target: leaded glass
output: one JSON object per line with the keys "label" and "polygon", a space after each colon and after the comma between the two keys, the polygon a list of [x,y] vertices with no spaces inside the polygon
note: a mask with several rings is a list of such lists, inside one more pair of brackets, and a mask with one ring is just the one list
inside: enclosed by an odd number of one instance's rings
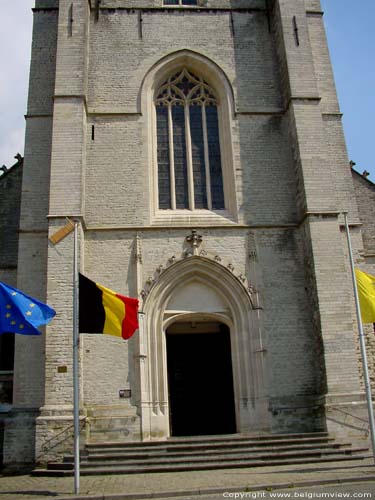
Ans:
{"label": "leaded glass", "polygon": [[207,204],[206,181],[205,167],[204,148],[204,144],[202,122],[202,108],[199,106],[190,106],[190,126],[192,150],[193,176],[194,182],[194,192],[195,208],[202,209],[208,208]]}
{"label": "leaded glass", "polygon": [[157,119],[157,147],[158,175],[159,207],[162,209],[171,209],[170,178],[169,144],[168,131],[168,109],[164,107],[156,107]]}
{"label": "leaded glass", "polygon": [[176,106],[172,108],[173,132],[174,160],[175,180],[176,202],[176,208],[179,209],[189,208],[188,197],[187,165],[186,152],[185,123],[184,108],[180,106]]}
{"label": "leaded glass", "polygon": [[224,201],[223,184],[221,164],[221,157],[219,143],[219,138],[218,123],[217,110],[216,106],[209,106],[206,108],[207,124],[208,146],[209,152],[210,174],[211,184],[212,206],[213,209],[224,209]]}
{"label": "leaded glass", "polygon": [[[173,74],[160,86],[156,94],[155,103],[157,111],[158,176],[159,194],[159,209],[224,209],[224,200],[217,111],[218,100],[215,92],[203,78],[196,75],[184,68]],[[158,129],[164,127],[164,132]]]}

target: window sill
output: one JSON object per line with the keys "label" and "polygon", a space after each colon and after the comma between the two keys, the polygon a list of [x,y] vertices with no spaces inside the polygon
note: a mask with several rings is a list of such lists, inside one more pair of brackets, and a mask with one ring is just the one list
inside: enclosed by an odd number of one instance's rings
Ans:
{"label": "window sill", "polygon": [[215,226],[219,225],[224,226],[230,226],[237,225],[232,215],[225,210],[222,210],[215,212],[207,210],[196,210],[192,211],[188,210],[157,210],[154,215],[151,224],[158,226],[193,226],[197,224],[208,226]]}

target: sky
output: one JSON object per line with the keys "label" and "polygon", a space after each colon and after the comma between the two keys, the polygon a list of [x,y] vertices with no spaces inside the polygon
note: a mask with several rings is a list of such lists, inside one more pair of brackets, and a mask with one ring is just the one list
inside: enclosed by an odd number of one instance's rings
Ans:
{"label": "sky", "polygon": [[[348,151],[348,157],[356,163],[356,169],[362,173],[366,169],[370,174],[369,179],[375,182],[375,129],[374,125],[375,109],[375,30],[373,24],[375,17],[375,0],[321,0],[329,47],[341,111],[344,115],[343,122]],[[30,53],[31,53],[32,10],[35,0],[0,0],[0,158],[0,164],[10,166],[15,163],[14,156],[18,151],[23,155],[25,121]]]}

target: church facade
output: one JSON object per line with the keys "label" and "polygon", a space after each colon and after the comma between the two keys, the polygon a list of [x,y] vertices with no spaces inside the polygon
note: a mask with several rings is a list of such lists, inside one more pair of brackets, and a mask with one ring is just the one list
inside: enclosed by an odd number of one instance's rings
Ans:
{"label": "church facade", "polygon": [[80,411],[83,442],[163,440],[173,436],[243,433],[275,433],[328,431],[355,441],[367,438],[366,409],[358,351],[354,303],[342,212],[348,212],[356,264],[374,274],[375,239],[370,215],[363,212],[356,196],[373,196],[372,183],[350,172],[319,0],[36,0],[20,215],[17,270],[7,275],[10,283],[51,305],[58,313],[41,337],[16,336],[13,382],[13,402],[4,425],[4,464],[41,462],[58,457],[72,444],[72,308],[73,234],[54,245],[47,239],[71,219],[79,222],[79,270],[95,282],[140,300],[139,329],[129,341],[80,332]]}

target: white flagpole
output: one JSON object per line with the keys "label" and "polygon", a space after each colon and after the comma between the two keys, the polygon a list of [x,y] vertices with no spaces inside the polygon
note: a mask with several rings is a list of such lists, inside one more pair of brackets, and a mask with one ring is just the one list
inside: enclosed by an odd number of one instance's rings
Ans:
{"label": "white flagpole", "polygon": [[363,326],[361,317],[360,308],[356,278],[355,276],[354,263],[348,223],[347,218],[347,212],[344,212],[344,216],[346,233],[348,246],[351,269],[352,280],[353,284],[355,299],[356,312],[358,329],[364,377],[365,386],[368,410],[369,422],[371,437],[373,457],[375,463],[375,434],[374,415],[372,397],[366,350],[364,338]]}
{"label": "white flagpole", "polygon": [[78,261],[78,222],[74,221],[74,239],[73,262],[73,403],[74,425],[74,490],[75,494],[79,494],[80,470],[80,459],[79,436],[79,344],[78,311]]}

